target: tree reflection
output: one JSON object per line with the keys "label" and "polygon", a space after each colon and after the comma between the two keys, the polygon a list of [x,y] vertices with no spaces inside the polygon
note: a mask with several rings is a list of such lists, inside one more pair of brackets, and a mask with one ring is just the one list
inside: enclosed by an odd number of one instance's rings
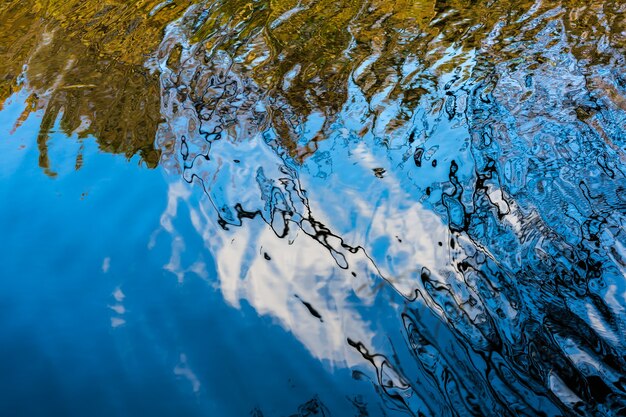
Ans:
{"label": "tree reflection", "polygon": [[47,157],[47,142],[49,134],[57,123],[66,135],[76,133],[80,139],[93,134],[103,151],[124,154],[128,157],[139,154],[147,166],[156,167],[161,153],[153,146],[160,117],[158,76],[149,72],[143,65],[148,55],[158,45],[164,25],[179,15],[190,2],[177,2],[158,8],[160,1],[78,1],[10,0],[0,4],[0,109],[10,95],[23,88],[31,92],[27,108],[17,124],[23,122],[33,111],[44,111],[38,141],[41,167],[50,175],[55,175]]}

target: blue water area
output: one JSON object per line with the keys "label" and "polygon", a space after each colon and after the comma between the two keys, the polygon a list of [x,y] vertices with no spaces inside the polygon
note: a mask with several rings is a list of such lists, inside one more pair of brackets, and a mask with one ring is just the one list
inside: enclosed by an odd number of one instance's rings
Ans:
{"label": "blue water area", "polygon": [[[625,6],[618,1],[592,2],[371,2],[210,0],[193,2],[167,18],[159,13],[177,10],[178,3],[164,2],[147,11],[121,4],[105,8],[72,24],[60,24],[66,14],[52,14],[44,37],[33,25],[33,55],[18,63],[0,86],[13,93],[0,111],[0,413],[12,416],[281,416],[550,417],[626,416],[626,154]],[[146,51],[133,51],[127,42],[144,23],[161,37]],[[129,24],[99,44],[82,30],[109,28],[107,19]],[[4,19],[18,30],[29,29],[29,12]],[[133,34],[118,43],[118,33]]]}
{"label": "blue water area", "polygon": [[[214,284],[215,272],[210,255],[191,227],[188,213],[181,209],[176,219],[177,230],[185,235],[187,248],[181,258],[203,256],[208,275],[185,274],[183,283],[165,267],[172,254],[172,239],[162,230],[161,217],[167,205],[167,184],[161,171],[143,168],[137,159],[102,153],[92,138],[82,140],[53,132],[50,143],[50,161],[57,174],[53,179],[38,166],[37,136],[41,114],[32,116],[22,126],[11,132],[24,106],[24,96],[17,95],[0,114],[0,151],[3,157],[0,180],[0,227],[3,242],[0,254],[0,407],[4,416],[114,416],[247,415],[261,409],[269,415],[316,415],[327,407],[349,416],[377,400],[371,381],[355,381],[348,369],[334,369],[314,359],[291,334],[268,317],[260,317],[246,302],[237,309],[227,304]],[[81,145],[85,165],[79,170],[74,170],[76,156]]]}

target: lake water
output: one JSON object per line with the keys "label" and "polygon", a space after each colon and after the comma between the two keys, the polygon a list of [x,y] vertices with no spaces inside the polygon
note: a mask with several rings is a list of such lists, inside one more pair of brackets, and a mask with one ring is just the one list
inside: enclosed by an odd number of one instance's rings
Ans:
{"label": "lake water", "polygon": [[7,1],[0,7],[0,414],[9,416],[624,416],[626,412],[626,6],[622,1],[503,2],[331,0]]}

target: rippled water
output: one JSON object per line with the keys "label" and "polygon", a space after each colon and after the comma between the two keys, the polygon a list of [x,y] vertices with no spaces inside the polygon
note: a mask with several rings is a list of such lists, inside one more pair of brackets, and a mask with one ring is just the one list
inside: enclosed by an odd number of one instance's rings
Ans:
{"label": "rippled water", "polygon": [[51,415],[396,416],[626,416],[626,100],[626,4],[620,1],[496,2],[261,0],[58,2],[9,0],[0,6],[0,150],[0,228],[2,232],[0,314],[2,389],[0,400],[11,415]]}

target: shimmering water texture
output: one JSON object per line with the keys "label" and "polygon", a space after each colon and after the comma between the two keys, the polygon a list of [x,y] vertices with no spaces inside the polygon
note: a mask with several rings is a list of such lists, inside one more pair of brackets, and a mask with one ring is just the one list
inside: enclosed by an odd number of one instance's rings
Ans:
{"label": "shimmering water texture", "polygon": [[[130,258],[121,264],[119,289],[161,294],[159,307],[140,294],[127,315],[98,337],[116,341],[126,331],[126,349],[142,352],[151,343],[166,382],[145,382],[152,359],[111,352],[109,360],[121,367],[116,383],[148,401],[154,390],[193,390],[191,397],[175,396],[167,404],[195,415],[256,416],[626,416],[626,3],[618,0],[586,1],[263,0],[55,2],[51,1],[4,2],[0,9],[0,102],[25,109],[2,128],[2,141],[11,141],[30,122],[35,156],[0,178],[6,185],[16,180],[28,162],[40,166],[51,184],[89,169],[82,155],[87,141],[102,152],[121,153],[147,167],[163,173],[150,200],[124,191],[92,208],[101,223],[119,211],[141,223],[144,209],[156,224],[137,229],[130,239],[152,259],[150,268],[137,268]],[[50,142],[58,149],[69,147],[71,170],[50,162]],[[25,201],[3,200],[0,217],[12,214],[15,206],[39,203],[35,192]],[[26,260],[36,254],[20,248],[0,254]],[[89,175],[115,178],[120,167]],[[176,319],[152,319],[155,308]],[[55,280],[55,270],[44,270],[39,279]],[[73,308],[60,302],[49,305],[58,312]],[[3,283],[8,298],[20,285]],[[25,372],[36,380],[43,378],[35,367]],[[155,409],[155,414],[177,415],[167,407]],[[123,239],[127,232],[121,229],[107,236]],[[71,238],[75,225],[57,232]],[[116,413],[133,415],[135,408],[121,408]],[[94,371],[93,384],[108,376]],[[104,393],[95,402],[111,406]],[[16,157],[17,151],[5,152],[4,161]],[[186,307],[179,314],[167,301]],[[12,395],[8,384],[0,396]]]}

